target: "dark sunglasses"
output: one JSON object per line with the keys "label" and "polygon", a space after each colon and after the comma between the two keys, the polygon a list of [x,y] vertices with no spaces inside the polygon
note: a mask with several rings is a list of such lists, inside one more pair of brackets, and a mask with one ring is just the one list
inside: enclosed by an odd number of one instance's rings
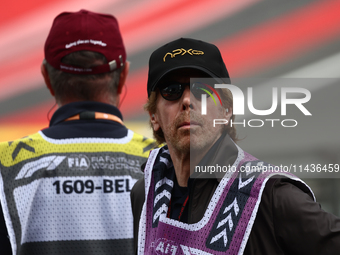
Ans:
{"label": "dark sunglasses", "polygon": [[189,83],[170,82],[165,84],[160,87],[160,92],[163,98],[169,101],[173,101],[178,99],[181,98],[186,86],[190,86],[190,90],[193,95],[194,95],[196,99],[201,99],[201,94],[206,94],[208,98],[210,94],[213,94],[213,92],[206,84],[199,82],[195,82],[191,84]]}

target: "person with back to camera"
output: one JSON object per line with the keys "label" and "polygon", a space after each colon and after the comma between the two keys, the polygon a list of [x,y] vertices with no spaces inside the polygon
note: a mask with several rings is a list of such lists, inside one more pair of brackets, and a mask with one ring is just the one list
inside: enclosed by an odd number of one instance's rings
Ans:
{"label": "person with back to camera", "polygon": [[[154,141],[135,133],[124,126],[122,115],[119,109],[120,97],[129,69],[125,49],[116,18],[111,15],[82,10],[76,12],[63,12],[55,18],[45,44],[45,57],[41,69],[46,85],[55,99],[58,107],[51,119],[49,127],[34,134],[14,141],[0,143],[0,194],[2,211],[1,220],[1,255],[13,254],[18,255],[76,255],[133,254],[133,220],[129,198],[131,189],[136,181],[143,176],[139,168],[146,160]],[[6,233],[7,228],[10,245]]]}
{"label": "person with back to camera", "polygon": [[[166,44],[153,52],[149,61],[149,71],[147,87],[148,99],[145,109],[149,112],[151,125],[156,139],[159,143],[167,142],[163,147],[152,150],[144,169],[145,177],[137,182],[130,193],[134,219],[135,250],[139,254],[193,254],[208,255],[231,254],[262,255],[312,255],[334,255],[340,253],[340,219],[322,210],[309,187],[302,181],[293,175],[266,171],[271,165],[255,158],[236,145],[237,140],[235,126],[230,126],[230,120],[234,120],[233,109],[233,99],[230,91],[225,88],[215,88],[215,84],[230,84],[230,77],[219,50],[215,45],[194,39],[182,38]],[[230,171],[201,172],[195,170],[211,166],[230,167]],[[226,124],[213,126],[213,119],[228,120]],[[204,100],[207,114],[201,114]],[[222,100],[218,103],[218,95]]]}

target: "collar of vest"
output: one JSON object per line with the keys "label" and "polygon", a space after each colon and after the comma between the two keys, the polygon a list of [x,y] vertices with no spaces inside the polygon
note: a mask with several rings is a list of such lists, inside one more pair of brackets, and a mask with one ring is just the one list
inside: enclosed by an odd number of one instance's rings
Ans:
{"label": "collar of vest", "polygon": [[65,105],[57,109],[53,115],[50,122],[50,126],[52,126],[62,122],[66,119],[67,119],[73,116],[81,113],[90,111],[97,112],[105,113],[117,116],[119,119],[123,120],[123,117],[121,113],[118,108],[112,105],[107,104],[99,102],[87,101],[83,101],[79,102],[73,102]]}

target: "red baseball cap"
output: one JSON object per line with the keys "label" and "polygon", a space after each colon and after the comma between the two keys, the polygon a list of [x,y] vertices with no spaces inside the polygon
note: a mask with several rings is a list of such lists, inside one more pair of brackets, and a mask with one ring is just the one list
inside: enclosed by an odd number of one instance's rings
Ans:
{"label": "red baseball cap", "polygon": [[[60,14],[55,18],[48,36],[45,43],[44,51],[46,61],[55,68],[65,72],[79,74],[95,74],[109,72],[119,68],[126,62],[126,53],[122,38],[116,18],[113,15],[96,13],[86,10],[81,10],[77,12],[64,12]],[[63,64],[61,61],[63,57],[73,52],[84,50],[96,52],[103,54],[109,63],[89,68],[85,68]]]}

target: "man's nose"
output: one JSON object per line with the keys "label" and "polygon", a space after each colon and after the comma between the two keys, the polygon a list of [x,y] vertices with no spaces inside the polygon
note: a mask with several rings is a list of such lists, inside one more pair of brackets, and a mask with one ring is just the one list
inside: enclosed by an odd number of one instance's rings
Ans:
{"label": "man's nose", "polygon": [[189,110],[190,108],[193,109],[193,107],[190,100],[190,87],[188,86],[186,86],[182,96],[182,107],[184,108],[182,108],[185,112],[185,110]]}

